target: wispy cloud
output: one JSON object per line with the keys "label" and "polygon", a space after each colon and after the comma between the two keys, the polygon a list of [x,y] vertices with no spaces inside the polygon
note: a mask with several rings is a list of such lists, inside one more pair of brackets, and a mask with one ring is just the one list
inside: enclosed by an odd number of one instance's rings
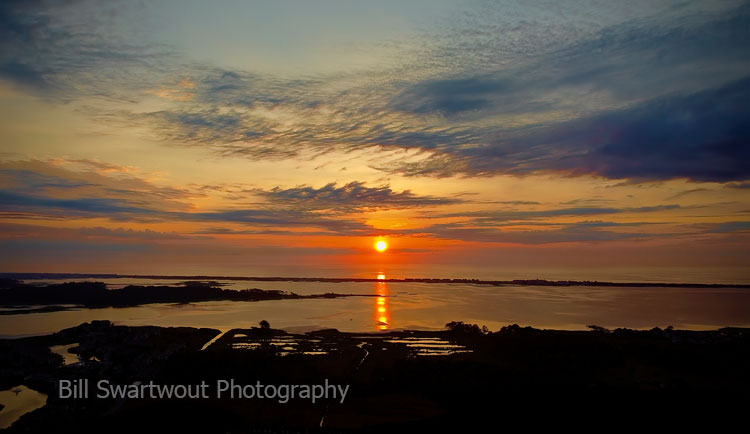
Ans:
{"label": "wispy cloud", "polygon": [[[482,176],[547,172],[637,180],[686,179],[717,182],[740,181],[750,178],[747,148],[750,102],[749,80],[750,6],[739,1],[707,5],[697,2],[627,8],[610,5],[559,5],[571,18],[563,18],[534,3],[500,8],[490,5],[423,36],[424,44],[406,47],[394,65],[311,76],[282,77],[197,62],[157,44],[126,43],[103,31],[101,22],[71,19],[82,10],[100,18],[124,4],[58,3],[8,1],[0,6],[2,29],[0,77],[50,98],[70,99],[85,98],[139,102],[160,97],[159,109],[111,109],[93,104],[92,113],[104,113],[109,122],[150,127],[160,140],[174,146],[204,147],[226,158],[283,159],[374,147],[413,150],[417,154],[387,162],[372,161],[370,166],[406,176]],[[422,68],[410,66],[416,57]]]}
{"label": "wispy cloud", "polygon": [[380,209],[400,209],[418,207],[427,207],[463,203],[462,199],[457,198],[426,196],[419,196],[408,190],[397,192],[393,191],[389,186],[369,187],[363,183],[354,181],[341,186],[331,183],[317,189],[310,186],[301,186],[284,189],[277,187],[267,191],[256,189],[256,193],[274,203],[312,209],[331,208],[351,211],[355,210]]}
{"label": "wispy cloud", "polygon": [[681,206],[674,204],[662,205],[628,208],[588,207],[558,208],[531,211],[503,210],[477,211],[457,213],[443,213],[430,215],[430,218],[451,218],[462,217],[471,218],[474,224],[489,224],[502,223],[510,221],[531,221],[536,219],[540,219],[558,217],[607,215],[627,213],[644,213],[671,210],[677,210]]}
{"label": "wispy cloud", "polygon": [[187,210],[190,206],[188,200],[200,195],[181,188],[156,185],[148,180],[130,172],[128,168],[107,163],[91,160],[72,160],[59,159],[50,161],[38,160],[0,161],[0,192],[4,199],[0,207],[4,211],[35,211],[43,214],[51,210],[66,210],[71,213],[88,214],[96,213],[115,216],[130,214],[152,214],[157,211],[166,210],[174,211]]}
{"label": "wispy cloud", "polygon": [[118,14],[119,9],[128,7],[127,3],[118,1],[94,2],[79,0],[52,2],[41,0],[22,1],[10,0],[0,3],[0,49],[3,54],[0,60],[0,77],[10,81],[33,93],[48,99],[67,101],[92,96],[107,100],[134,101],[137,94],[143,92],[156,80],[164,80],[166,65],[174,66],[175,54],[159,44],[137,44],[119,39],[107,31],[109,24],[108,19]]}
{"label": "wispy cloud", "polygon": [[733,221],[731,222],[727,222],[715,224],[709,226],[708,232],[715,233],[747,232],[750,232],[750,221]]}
{"label": "wispy cloud", "polygon": [[41,226],[41,225],[6,223],[0,223],[0,230],[3,234],[3,238],[35,238],[42,239],[57,238],[99,240],[117,241],[138,240],[143,241],[166,240],[176,240],[187,239],[191,237],[175,232],[161,232],[147,229],[139,230],[120,228],[90,227],[66,228]]}
{"label": "wispy cloud", "polygon": [[[530,229],[502,229],[487,227],[475,227],[471,225],[457,224],[446,224],[434,225],[417,232],[432,237],[472,242],[491,243],[533,244],[548,244],[552,243],[609,241],[646,238],[651,238],[655,236],[646,232],[617,231],[608,229],[620,227],[632,227],[632,225],[622,225],[610,222],[593,222],[586,221],[572,224],[558,224],[551,228],[528,230]],[[660,233],[659,237],[666,237],[670,234]]]}
{"label": "wispy cloud", "polygon": [[695,188],[693,189],[685,190],[665,198],[665,200],[674,200],[691,194],[696,193],[707,191],[709,191],[708,189],[704,188]]}
{"label": "wispy cloud", "polygon": [[[333,236],[369,236],[382,235],[428,237],[470,242],[534,244],[656,238],[695,234],[719,234],[746,230],[746,222],[707,223],[677,227],[663,219],[668,215],[677,217],[699,206],[682,207],[677,204],[660,204],[632,207],[570,206],[549,208],[533,201],[495,201],[494,206],[523,208],[474,210],[478,203],[455,196],[420,195],[408,190],[395,191],[388,185],[371,186],[357,181],[341,185],[330,183],[318,188],[306,185],[284,188],[261,189],[250,185],[192,185],[188,189],[153,184],[128,168],[100,161],[58,159],[54,160],[7,161],[0,163],[0,215],[5,219],[22,220],[30,217],[67,220],[104,219],[114,222],[138,224],[189,224],[192,229],[182,229],[179,235],[160,231],[102,228],[85,225],[78,229],[53,229],[5,223],[6,237],[17,237],[25,232],[41,239],[45,233],[51,238],[78,237],[89,240],[157,240],[178,239],[182,236],[256,235]],[[368,223],[368,214],[385,210],[425,209],[434,208],[430,213],[420,212],[421,227],[406,229],[377,229]],[[197,210],[192,201],[209,193],[231,194],[255,200],[249,204],[244,200],[233,200],[209,209]],[[631,217],[635,214],[652,216],[649,221],[609,222],[592,220],[598,218]],[[666,225],[674,230],[647,230],[655,225]]]}

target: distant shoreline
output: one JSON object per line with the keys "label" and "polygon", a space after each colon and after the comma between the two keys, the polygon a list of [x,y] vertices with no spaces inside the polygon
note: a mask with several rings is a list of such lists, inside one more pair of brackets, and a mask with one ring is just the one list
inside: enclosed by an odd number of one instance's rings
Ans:
{"label": "distant shoreline", "polygon": [[692,288],[737,288],[750,289],[750,284],[691,283],[632,282],[615,282],[580,280],[554,280],[532,279],[496,280],[487,280],[460,278],[454,279],[426,278],[381,279],[373,278],[336,278],[314,277],[270,277],[248,276],[194,275],[150,275],[128,274],[76,273],[7,273],[0,273],[0,278],[4,278],[20,280],[65,279],[80,279],[84,278],[105,279],[125,278],[163,280],[210,281],[224,280],[239,281],[284,282],[322,282],[331,283],[364,282],[410,283],[465,284],[499,286],[514,285],[560,287],[575,286],[637,287]]}
{"label": "distant shoreline", "polygon": [[327,299],[345,297],[367,297],[373,295],[365,294],[344,294],[330,293],[302,295],[291,292],[276,290],[249,289],[237,290],[220,288],[215,282],[183,282],[180,286],[162,285],[129,285],[120,289],[109,289],[104,282],[78,282],[52,283],[45,286],[36,286],[13,279],[0,279],[0,315],[9,315],[54,312],[80,308],[131,307],[159,303],[183,304],[210,301],[243,301],[247,302],[295,299]]}

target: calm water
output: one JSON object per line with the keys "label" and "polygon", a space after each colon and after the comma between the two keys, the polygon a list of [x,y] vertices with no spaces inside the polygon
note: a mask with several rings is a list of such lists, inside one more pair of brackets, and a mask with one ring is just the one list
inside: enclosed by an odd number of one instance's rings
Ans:
{"label": "calm water", "polygon": [[[447,322],[457,320],[488,326],[492,331],[513,323],[541,328],[570,329],[585,329],[588,324],[609,327],[650,328],[671,326],[688,329],[712,329],[728,326],[750,326],[750,290],[740,289],[567,287],[491,286],[460,284],[395,283],[255,282],[226,281],[226,287],[238,289],[248,288],[275,289],[311,294],[330,292],[368,294],[373,297],[352,297],[336,299],[284,300],[254,302],[208,302],[179,305],[162,304],[128,308],[83,309],[72,311],[19,315],[0,315],[0,336],[7,337],[49,333],[92,320],[107,319],[119,324],[207,327],[225,330],[232,328],[254,326],[261,320],[268,320],[272,327],[295,331],[329,328],[356,332],[402,329],[442,329]],[[179,283],[177,281],[133,279],[106,279],[106,283],[114,289],[132,283],[153,284]]]}
{"label": "calm water", "polygon": [[10,389],[0,391],[0,402],[4,407],[0,412],[0,429],[6,429],[22,416],[27,413],[44,406],[47,400],[47,395],[41,393],[22,385]]}

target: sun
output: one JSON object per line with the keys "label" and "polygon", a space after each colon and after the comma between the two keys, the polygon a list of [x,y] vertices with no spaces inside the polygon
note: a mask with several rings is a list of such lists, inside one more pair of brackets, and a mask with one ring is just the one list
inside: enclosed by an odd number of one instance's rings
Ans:
{"label": "sun", "polygon": [[379,252],[383,252],[387,250],[388,246],[386,242],[382,240],[380,240],[375,243],[374,248]]}

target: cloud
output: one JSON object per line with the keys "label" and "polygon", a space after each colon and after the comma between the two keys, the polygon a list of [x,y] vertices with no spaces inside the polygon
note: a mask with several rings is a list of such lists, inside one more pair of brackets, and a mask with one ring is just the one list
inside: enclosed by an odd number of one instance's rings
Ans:
{"label": "cloud", "polygon": [[500,100],[503,95],[507,95],[512,86],[509,81],[492,78],[470,77],[440,80],[433,80],[419,83],[407,89],[391,101],[391,106],[398,110],[422,114],[436,112],[446,115],[455,115],[464,112],[485,109],[498,105],[511,102]]}
{"label": "cloud", "polygon": [[[459,198],[418,195],[408,190],[395,192],[387,185],[370,187],[360,181],[340,185],[331,183],[319,188],[304,185],[295,187],[265,190],[239,185],[211,185],[190,187],[199,191],[238,192],[259,196],[263,201],[251,206],[222,207],[199,211],[193,209],[191,199],[197,195],[186,190],[151,184],[128,169],[97,161],[59,160],[52,162],[33,160],[0,163],[0,210],[4,218],[54,218],[67,220],[101,218],[116,222],[157,223],[194,223],[193,227],[178,234],[158,231],[85,227],[73,229],[2,223],[0,229],[7,239],[78,240],[84,244],[94,242],[104,245],[198,238],[222,235],[345,236],[362,237],[380,235],[426,237],[472,242],[532,244],[575,242],[590,242],[670,237],[678,235],[727,233],[747,230],[747,222],[687,225],[672,232],[644,230],[654,225],[667,224],[662,221],[618,222],[594,221],[591,217],[662,213],[684,209],[674,203],[636,207],[572,207],[544,209],[461,211],[423,215],[429,221],[436,219],[454,219],[458,221],[433,224],[420,228],[383,230],[369,226],[361,213],[379,209],[404,209],[472,204]],[[522,201],[511,205],[536,205]]]}
{"label": "cloud", "polygon": [[14,194],[0,191],[0,213],[18,213],[22,216],[34,215],[42,217],[47,216],[54,218],[105,218],[117,221],[158,222],[213,222],[234,223],[281,228],[299,228],[312,227],[324,229],[334,235],[372,235],[377,232],[370,226],[355,220],[325,217],[305,210],[279,209],[231,209],[202,212],[179,212],[152,208],[126,200],[96,197],[64,199]]}
{"label": "cloud", "polygon": [[184,189],[156,185],[127,168],[92,160],[75,160],[58,159],[49,161],[37,160],[0,161],[0,194],[5,199],[0,205],[0,209],[5,212],[30,211],[56,216],[68,212],[78,215],[88,214],[121,216],[130,215],[152,215],[157,211],[169,210],[174,211],[187,210],[191,205],[186,201],[199,195]]}
{"label": "cloud", "polygon": [[495,201],[491,203],[493,203],[509,205],[539,205],[542,203],[534,201],[528,201],[514,200],[512,201]]}
{"label": "cloud", "polygon": [[379,167],[386,171],[413,176],[489,176],[499,174],[523,175],[540,172],[560,172],[575,175],[595,175],[615,179],[656,180],[678,178],[719,182],[748,178],[748,151],[744,143],[748,140],[749,82],[747,76],[750,54],[743,48],[750,40],[750,6],[745,4],[733,10],[708,13],[702,22],[686,16],[674,17],[657,15],[647,20],[627,22],[602,29],[572,43],[553,54],[540,55],[529,63],[500,68],[494,71],[434,79],[407,86],[390,101],[391,108],[409,113],[438,115],[458,129],[473,127],[474,136],[470,142],[454,141],[423,149],[433,152],[426,159]]}
{"label": "cloud", "polygon": [[156,128],[160,137],[169,142],[175,144],[213,148],[217,153],[225,156],[240,155],[249,155],[266,158],[286,158],[298,155],[296,150],[273,146],[264,143],[272,133],[270,125],[266,122],[238,111],[222,111],[215,107],[199,111],[193,110],[178,110],[151,112],[144,114],[133,115],[133,121],[138,122],[144,121]]}
{"label": "cloud", "polygon": [[34,196],[23,196],[5,192],[0,192],[1,212],[29,212],[44,215],[48,213],[59,216],[82,217],[108,217],[116,219],[120,219],[128,217],[143,217],[153,215],[157,212],[147,208],[136,206],[124,200],[105,198],[83,198],[67,199],[49,198]]}
{"label": "cloud", "polygon": [[580,198],[567,201],[563,202],[560,202],[560,204],[567,205],[580,205],[587,204],[589,205],[602,204],[614,202],[614,200],[605,198],[600,196],[588,198]]}
{"label": "cloud", "polygon": [[89,264],[97,260],[100,255],[123,255],[129,253],[144,253],[153,249],[153,245],[147,244],[115,242],[103,242],[87,240],[53,239],[39,239],[30,238],[26,239],[0,239],[0,261],[5,264],[33,264],[38,267],[39,259],[53,260],[49,263],[54,266],[58,263],[73,262],[77,260]]}
{"label": "cloud", "polygon": [[331,183],[317,189],[306,185],[285,189],[279,187],[266,191],[260,189],[254,192],[275,204],[288,205],[310,209],[318,209],[331,208],[350,211],[368,209],[400,209],[416,207],[426,207],[462,203],[462,199],[454,198],[416,195],[409,190],[398,192],[393,191],[389,186],[368,187],[362,182],[354,181],[338,187],[336,183]]}
{"label": "cloud", "polygon": [[665,199],[666,200],[672,200],[677,199],[684,196],[695,193],[700,192],[706,191],[710,191],[709,189],[703,188],[694,188],[696,189],[691,189],[680,192],[670,196]]}
{"label": "cloud", "polygon": [[[144,45],[121,41],[109,31],[110,21],[123,7],[130,7],[127,3],[118,1],[96,2],[73,0],[56,2],[39,0],[24,1],[10,0],[0,2],[0,69],[0,77],[44,98],[55,100],[70,100],[93,95],[103,98],[131,101],[134,90],[142,90],[156,79],[163,77],[164,65],[174,61],[173,54],[165,51],[164,47]],[[144,82],[143,77],[148,74],[155,78]]]}
{"label": "cloud", "polygon": [[[462,220],[452,222],[429,225],[425,227],[399,231],[392,231],[390,235],[408,235],[457,240],[468,242],[528,244],[610,241],[636,239],[668,238],[689,233],[706,233],[705,227],[672,232],[642,230],[655,225],[667,225],[665,221],[642,221],[620,222],[593,220],[587,219],[571,223],[570,218],[581,217],[610,216],[635,213],[653,213],[680,209],[679,205],[657,205],[631,208],[616,208],[584,207],[538,210],[533,211],[499,210],[434,214],[427,217],[436,219],[453,218]],[[564,221],[556,221],[561,216]]]}
{"label": "cloud", "polygon": [[[386,207],[401,207],[458,203],[457,199],[440,198],[416,195],[408,191],[394,192],[387,186],[368,188],[363,183],[355,182],[337,188],[333,183],[318,190],[306,187],[285,190],[277,189],[266,191],[254,189],[246,190],[253,194],[260,194],[276,202],[285,201],[254,207],[237,207],[198,212],[192,210],[191,199],[203,195],[183,189],[155,185],[132,173],[125,173],[116,166],[107,163],[76,160],[58,160],[54,163],[37,160],[0,162],[0,212],[7,218],[26,218],[30,216],[58,219],[104,218],[116,221],[157,222],[208,222],[237,223],[267,228],[316,228],[333,235],[372,235],[376,230],[354,218],[342,218],[340,213],[375,205],[374,201],[381,200]],[[336,208],[340,211],[334,215],[315,212],[323,206]],[[73,170],[65,167],[69,162],[81,170]]]}
{"label": "cloud", "polygon": [[[572,223],[548,222],[493,222],[481,219],[463,222],[435,224],[428,227],[397,232],[400,235],[409,235],[483,243],[506,243],[532,245],[578,242],[583,243],[628,240],[664,239],[678,237],[690,237],[711,234],[737,233],[750,231],[750,221],[733,221],[721,223],[698,224],[673,227],[671,231],[644,230],[651,226],[669,224],[665,222],[619,222],[586,220]],[[527,229],[531,225],[535,229]]]}
{"label": "cloud", "polygon": [[42,73],[29,65],[13,61],[9,61],[0,64],[0,77],[2,77],[18,84],[21,86],[44,91],[53,89],[54,87],[51,83],[47,81]]}
{"label": "cloud", "polygon": [[512,221],[529,221],[557,217],[609,215],[627,213],[645,213],[679,209],[680,205],[670,204],[668,205],[646,206],[642,207],[628,208],[586,207],[578,207],[529,211],[507,210],[498,210],[480,211],[457,213],[451,213],[433,214],[429,218],[470,218],[472,224],[490,225]]}
{"label": "cloud", "polygon": [[134,240],[143,240],[148,241],[167,240],[186,239],[190,237],[174,232],[161,232],[148,229],[140,230],[121,228],[87,227],[72,228],[50,227],[38,225],[26,224],[17,224],[0,222],[0,233],[2,233],[2,238],[47,239],[62,238],[80,240],[84,239],[91,240],[117,240],[121,241]]}
{"label": "cloud", "polygon": [[[749,39],[750,6],[745,2],[728,2],[703,9],[701,4],[674,4],[657,11],[643,6],[641,15],[628,20],[626,11],[618,10],[619,15],[600,16],[611,5],[596,5],[590,8],[597,16],[593,22],[586,23],[589,28],[578,35],[566,35],[568,39],[544,41],[524,58],[509,58],[499,45],[509,45],[508,33],[521,33],[520,37],[530,39],[550,29],[527,23],[516,23],[516,29],[496,25],[491,20],[506,21],[510,6],[498,5],[492,16],[476,19],[470,26],[492,26],[485,33],[478,33],[475,28],[465,28],[450,35],[463,45],[463,50],[451,53],[459,63],[465,63],[467,67],[447,69],[448,74],[414,83],[405,83],[389,104],[395,109],[418,113],[439,112],[448,117],[464,115],[466,111],[480,110],[484,116],[508,113],[554,112],[564,108],[573,115],[641,102],[679,92],[693,92],[713,88],[746,76],[749,55],[742,44]],[[557,21],[558,28],[573,30],[579,23],[576,17],[563,17],[550,13]],[[580,16],[589,12],[573,5],[564,5],[562,9],[579,9],[569,13]],[[485,66],[471,65],[471,58],[477,53],[483,57]],[[431,51],[430,56],[442,55]],[[565,119],[558,114],[555,119]]]}
{"label": "cloud", "polygon": [[610,178],[631,178],[641,180],[654,180],[680,178],[702,181],[724,182],[736,179],[750,179],[750,149],[746,145],[750,132],[750,77],[723,87],[685,96],[681,95],[667,97],[584,119],[578,119],[495,138],[492,144],[446,150],[422,162],[404,164],[391,170],[409,175],[433,175],[438,176],[465,174],[477,176],[510,173],[521,175],[540,172],[560,172],[580,175],[589,174]]}
{"label": "cloud", "polygon": [[62,177],[40,173],[27,169],[0,169],[0,183],[5,186],[14,184],[23,186],[23,189],[29,192],[36,191],[47,188],[71,189],[94,186],[90,183],[79,179],[67,179]]}
{"label": "cloud", "polygon": [[243,223],[252,225],[282,228],[302,228],[311,227],[320,228],[330,232],[330,235],[368,236],[375,235],[377,231],[370,226],[357,220],[353,220],[323,216],[309,211],[288,209],[230,209],[205,212],[175,213],[166,213],[162,217],[168,220],[175,220],[205,222],[220,222]]}
{"label": "cloud", "polygon": [[453,223],[433,225],[427,228],[410,231],[415,234],[437,238],[485,243],[540,244],[575,242],[590,242],[653,238],[658,237],[667,237],[671,234],[661,233],[657,235],[646,232],[632,232],[608,229],[628,228],[646,225],[645,223],[629,224],[623,224],[611,222],[589,221],[575,223],[563,224],[558,223],[549,228],[531,230],[514,228],[477,227],[471,223]]}
{"label": "cloud", "polygon": [[[338,235],[334,233],[323,231],[302,231],[296,230],[294,231],[278,229],[233,229],[225,227],[213,227],[192,232],[193,234],[206,235],[275,235],[296,237],[303,236],[325,236]],[[346,236],[347,234],[342,234]]]}
{"label": "cloud", "polygon": [[[367,148],[410,151],[407,157],[370,161],[370,166],[390,173],[429,177],[515,175],[549,172],[641,181],[679,178],[715,182],[744,181],[750,177],[747,141],[750,136],[750,50],[750,6],[746,2],[642,3],[637,6],[564,4],[553,12],[535,3],[513,6],[487,4],[421,35],[421,43],[404,48],[393,63],[312,76],[278,76],[199,62],[158,44],[127,42],[107,30],[106,19],[128,3],[8,1],[0,4],[0,76],[48,99],[86,99],[92,114],[122,127],[147,126],[166,145],[204,148],[226,158],[285,159]],[[91,100],[145,101],[160,97],[159,110],[119,105],[117,110]]]}
{"label": "cloud", "polygon": [[376,232],[372,227],[358,221],[339,218],[331,218],[300,209],[231,209],[200,212],[183,212],[152,208],[145,204],[135,203],[131,200],[97,197],[74,198],[66,199],[16,194],[0,191],[0,213],[17,213],[24,218],[33,215],[40,217],[63,218],[73,219],[80,218],[105,218],[118,221],[153,222],[211,222],[234,223],[280,228],[305,228],[309,227],[320,228],[334,235],[372,235]]}
{"label": "cloud", "polygon": [[561,147],[574,148],[573,141],[588,143],[588,148],[585,153],[571,155],[561,168],[580,173],[590,173],[612,178],[664,179],[685,177],[694,180],[721,182],[750,177],[750,149],[746,145],[750,132],[750,77],[723,87],[684,97],[666,98],[589,120],[570,129],[559,129]]}
{"label": "cloud", "polygon": [[715,224],[710,226],[707,232],[714,233],[721,233],[742,232],[746,232],[750,231],[750,221],[730,221],[732,222],[727,222]]}

